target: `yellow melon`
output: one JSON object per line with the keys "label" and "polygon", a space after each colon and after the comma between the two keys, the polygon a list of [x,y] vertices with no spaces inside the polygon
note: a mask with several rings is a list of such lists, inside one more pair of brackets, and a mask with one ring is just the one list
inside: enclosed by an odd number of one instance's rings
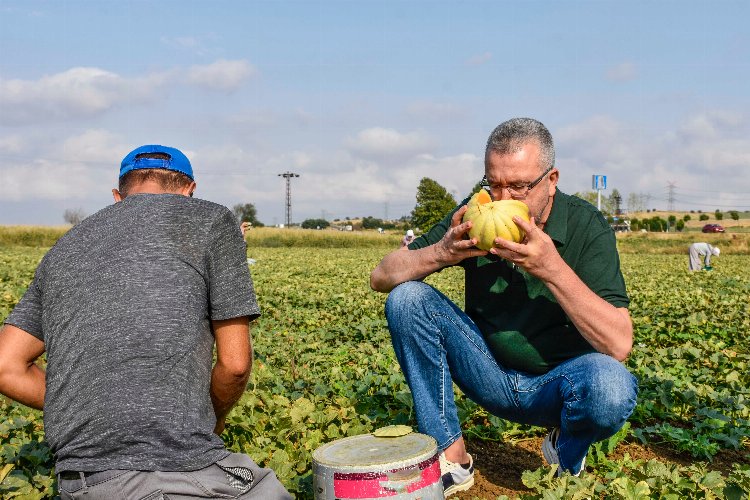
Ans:
{"label": "yellow melon", "polygon": [[522,241],[525,235],[524,231],[513,222],[512,217],[517,216],[528,222],[530,217],[527,205],[520,201],[514,200],[504,200],[479,203],[479,192],[468,202],[468,208],[463,217],[463,222],[471,220],[473,224],[469,232],[469,237],[477,239],[476,247],[488,251],[493,245],[494,240],[498,237],[516,242]]}

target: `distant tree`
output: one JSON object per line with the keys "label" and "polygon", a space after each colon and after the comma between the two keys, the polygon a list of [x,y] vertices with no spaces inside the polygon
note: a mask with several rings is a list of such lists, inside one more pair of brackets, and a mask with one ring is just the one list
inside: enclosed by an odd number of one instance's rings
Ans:
{"label": "distant tree", "polygon": [[323,219],[307,219],[302,222],[301,227],[305,229],[324,229],[330,226],[330,224],[327,220]]}
{"label": "distant tree", "polygon": [[675,227],[678,232],[682,232],[684,230],[685,226],[685,222],[682,220],[678,220],[676,223]]}
{"label": "distant tree", "polygon": [[394,223],[370,216],[362,218],[362,229],[376,229],[380,228],[385,229],[393,229],[396,227]]}
{"label": "distant tree", "polygon": [[[577,192],[573,195],[588,202],[597,207],[597,201],[598,196],[596,191],[586,191],[584,192]],[[606,196],[602,195],[602,199],[603,205],[606,198]]]}
{"label": "distant tree", "polygon": [[257,219],[257,211],[252,203],[247,203],[243,204],[235,204],[232,210],[235,216],[239,222],[248,222],[252,224],[252,226],[258,227],[262,227],[265,225]]}
{"label": "distant tree", "polygon": [[683,217],[683,221],[687,222],[691,220],[691,216],[689,214],[685,214]]}
{"label": "distant tree", "polygon": [[362,229],[375,229],[382,226],[382,220],[371,216],[367,216],[362,219]]}
{"label": "distant tree", "polygon": [[647,222],[648,230],[654,232],[663,232],[667,230],[667,226],[668,222],[665,220],[657,216],[655,216],[645,222]]}
{"label": "distant tree", "polygon": [[442,186],[432,179],[426,177],[422,178],[417,189],[416,199],[417,203],[411,214],[412,224],[416,227],[426,230],[441,220],[449,212],[455,207],[456,202],[452,195]]}
{"label": "distant tree", "polygon": [[75,209],[65,209],[63,216],[65,222],[74,226],[78,224],[86,218],[86,215],[82,208]]}
{"label": "distant tree", "polygon": [[671,226],[675,226],[676,220],[676,216],[674,215],[669,215],[668,218],[670,228]]}
{"label": "distant tree", "polygon": [[480,189],[483,189],[482,181],[480,181],[476,183],[472,189],[471,194],[472,195],[473,195],[478,192],[479,192]]}
{"label": "distant tree", "polygon": [[644,212],[646,205],[647,195],[640,193],[629,193],[627,201],[627,206],[628,212],[632,213],[639,212]]}
{"label": "distant tree", "polygon": [[723,218],[723,214],[721,211],[717,209],[715,212],[715,216],[716,220],[722,220]]}
{"label": "distant tree", "polygon": [[735,221],[738,221],[739,219],[739,212],[735,210],[733,210],[729,212],[730,218]]}
{"label": "distant tree", "polygon": [[702,221],[704,221],[709,220],[709,216],[706,214],[702,214],[699,216],[699,220]]}

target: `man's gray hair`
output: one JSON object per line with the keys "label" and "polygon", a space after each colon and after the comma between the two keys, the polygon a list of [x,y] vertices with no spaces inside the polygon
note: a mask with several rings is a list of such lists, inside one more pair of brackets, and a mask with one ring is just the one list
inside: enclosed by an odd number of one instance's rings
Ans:
{"label": "man's gray hair", "polygon": [[550,167],[554,166],[555,158],[553,139],[548,129],[540,122],[531,118],[514,118],[502,123],[493,130],[488,139],[485,154],[485,162],[490,152],[501,154],[508,154],[516,152],[529,142],[536,142],[540,148],[540,171],[544,171]]}

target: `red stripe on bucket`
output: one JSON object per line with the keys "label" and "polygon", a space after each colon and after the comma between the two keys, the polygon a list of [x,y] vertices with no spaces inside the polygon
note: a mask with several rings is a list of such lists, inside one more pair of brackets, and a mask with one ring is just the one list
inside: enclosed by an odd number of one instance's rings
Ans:
{"label": "red stripe on bucket", "polygon": [[437,453],[431,458],[418,464],[417,468],[421,470],[419,478],[406,485],[405,491],[399,491],[389,486],[390,481],[388,473],[394,474],[403,471],[409,468],[401,468],[383,472],[334,473],[333,482],[334,494],[337,498],[348,499],[375,498],[393,496],[405,493],[410,493],[434,484],[439,481],[441,476]]}

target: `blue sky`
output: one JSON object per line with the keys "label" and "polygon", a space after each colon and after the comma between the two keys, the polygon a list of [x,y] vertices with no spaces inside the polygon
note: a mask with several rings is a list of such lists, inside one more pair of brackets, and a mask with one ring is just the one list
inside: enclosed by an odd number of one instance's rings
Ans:
{"label": "blue sky", "polygon": [[119,162],[128,151],[142,144],[158,143],[181,148],[192,160],[200,197],[228,205],[253,202],[266,225],[285,222],[285,184],[279,174],[289,170],[301,175],[292,181],[293,218],[398,217],[412,211],[419,179],[432,177],[461,199],[481,177],[485,139],[498,123],[515,116],[530,116],[545,122],[555,138],[561,190],[571,193],[591,189],[591,174],[608,175],[608,187],[619,189],[625,206],[631,194],[646,200],[647,208],[668,209],[667,183],[673,183],[674,209],[750,210],[750,28],[750,1],[430,1],[146,1],[0,1],[0,224],[63,224],[63,210],[80,208],[88,215],[111,203],[110,189],[116,185]]}

